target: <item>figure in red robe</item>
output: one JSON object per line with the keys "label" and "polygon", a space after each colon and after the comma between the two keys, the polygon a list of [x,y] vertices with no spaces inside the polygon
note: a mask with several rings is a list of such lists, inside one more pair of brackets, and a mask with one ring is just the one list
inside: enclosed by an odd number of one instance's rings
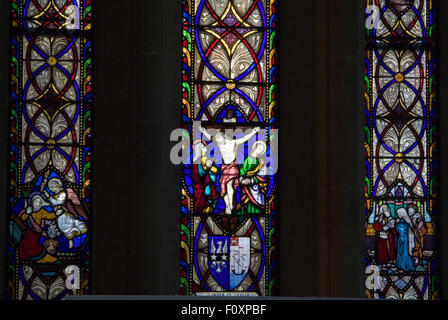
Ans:
{"label": "figure in red robe", "polygon": [[46,253],[40,243],[40,238],[42,234],[44,226],[44,220],[54,220],[57,218],[55,214],[46,210],[44,207],[51,205],[45,201],[41,195],[34,195],[31,201],[31,205],[28,206],[20,212],[16,220],[21,226],[23,231],[23,235],[18,244],[19,257],[22,259],[29,259],[38,260],[42,258]]}
{"label": "figure in red robe", "polygon": [[216,204],[218,197],[218,193],[216,185],[218,169],[214,164],[212,160],[208,159],[206,155],[207,151],[206,147],[201,143],[197,143],[194,148],[195,151],[194,162],[192,166],[192,181],[194,193],[194,213],[212,213]]}
{"label": "figure in red robe", "polygon": [[392,218],[390,210],[386,204],[380,207],[378,215],[375,218],[374,226],[376,243],[376,261],[377,265],[384,265],[392,263],[396,258],[396,239],[395,220]]}

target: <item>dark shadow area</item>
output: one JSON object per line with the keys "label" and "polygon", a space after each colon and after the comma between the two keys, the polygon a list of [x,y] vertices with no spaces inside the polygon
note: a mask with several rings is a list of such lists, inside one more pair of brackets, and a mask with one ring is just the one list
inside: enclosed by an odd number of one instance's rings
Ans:
{"label": "dark shadow area", "polygon": [[134,0],[125,2],[96,2],[96,71],[94,199],[93,264],[93,294],[174,294],[178,292],[179,238],[180,182],[177,168],[169,162],[169,137],[172,130],[180,125],[180,90],[181,48],[180,35],[181,9],[180,2],[175,0]]}
{"label": "dark shadow area", "polygon": [[362,151],[363,141],[362,126],[363,120],[362,63],[363,59],[362,16],[362,2],[357,5],[352,1],[333,1],[320,0],[307,2],[291,1],[282,1],[280,9],[280,97],[281,123],[280,138],[281,161],[280,187],[281,199],[280,222],[281,295],[293,296],[363,297],[363,197],[362,188],[363,172],[362,168],[363,156]]}

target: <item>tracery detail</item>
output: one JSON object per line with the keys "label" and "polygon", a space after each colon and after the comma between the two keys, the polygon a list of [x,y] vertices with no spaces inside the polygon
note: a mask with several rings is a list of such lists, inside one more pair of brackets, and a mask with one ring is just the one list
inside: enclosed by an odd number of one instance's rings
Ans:
{"label": "tracery detail", "polygon": [[276,237],[277,233],[276,180],[273,169],[277,120],[277,0],[183,0],[183,19],[182,126],[188,133],[186,139],[190,152],[187,163],[182,166],[181,260],[181,293],[187,295],[208,295],[212,294],[235,295],[274,295],[277,287],[275,274],[277,266]]}
{"label": "tracery detail", "polygon": [[9,299],[58,300],[70,295],[88,294],[90,289],[89,276],[90,270],[91,173],[92,111],[93,95],[92,84],[92,0],[11,0],[10,51],[9,148],[9,182],[8,199],[9,233],[7,249],[7,265],[8,269],[7,290]]}
{"label": "tracery detail", "polygon": [[438,220],[438,111],[437,88],[437,0],[369,0],[367,5],[378,17],[372,29],[367,26],[365,69],[365,131],[366,173],[365,177],[366,257],[367,269],[366,290],[368,297],[403,299],[436,299],[438,295],[438,250],[437,246]]}

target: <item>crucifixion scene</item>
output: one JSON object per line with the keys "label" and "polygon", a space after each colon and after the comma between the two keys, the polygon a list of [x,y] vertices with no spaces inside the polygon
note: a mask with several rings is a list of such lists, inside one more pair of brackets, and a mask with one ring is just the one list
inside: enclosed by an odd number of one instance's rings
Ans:
{"label": "crucifixion scene", "polygon": [[[259,127],[248,130],[240,137],[234,138],[219,130],[214,136],[207,129],[199,127],[203,140],[196,142],[193,147],[192,182],[195,195],[195,203],[194,207],[195,213],[213,213],[227,215],[235,214],[262,213],[265,205],[265,200],[268,183],[268,179],[265,177],[266,165],[264,157],[267,151],[266,142],[260,140],[252,142],[249,147],[248,142],[255,138],[260,131]],[[213,143],[215,156],[219,152],[221,164],[215,163],[209,154],[206,142]],[[238,161],[239,152],[243,152],[246,143],[248,151],[242,160]]]}

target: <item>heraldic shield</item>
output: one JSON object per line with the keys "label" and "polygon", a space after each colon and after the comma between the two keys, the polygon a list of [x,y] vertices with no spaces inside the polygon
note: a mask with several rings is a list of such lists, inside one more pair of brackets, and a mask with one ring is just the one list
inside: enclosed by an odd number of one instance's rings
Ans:
{"label": "heraldic shield", "polygon": [[233,290],[243,281],[247,274],[250,266],[250,238],[246,237],[233,237],[211,236],[209,238],[209,266],[214,279],[226,290]]}

